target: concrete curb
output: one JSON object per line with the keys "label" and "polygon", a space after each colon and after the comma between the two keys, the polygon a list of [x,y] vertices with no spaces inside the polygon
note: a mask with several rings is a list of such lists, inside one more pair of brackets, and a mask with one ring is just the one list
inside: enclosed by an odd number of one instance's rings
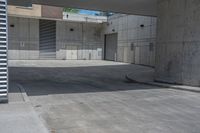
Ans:
{"label": "concrete curb", "polygon": [[131,77],[128,73],[125,78],[130,82],[135,83],[143,84],[148,85],[161,87],[174,89],[178,90],[187,91],[198,93],[200,93],[200,87],[196,87],[181,85],[176,85],[172,84],[162,83],[151,81],[144,81],[131,78]]}

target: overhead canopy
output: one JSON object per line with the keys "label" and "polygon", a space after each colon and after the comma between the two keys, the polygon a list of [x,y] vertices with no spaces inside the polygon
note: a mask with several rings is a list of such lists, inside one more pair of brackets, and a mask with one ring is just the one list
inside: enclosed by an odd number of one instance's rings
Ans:
{"label": "overhead canopy", "polygon": [[114,12],[132,14],[141,15],[156,16],[157,14],[157,10],[156,6],[157,4],[157,0],[8,0],[8,4],[13,5],[22,5],[30,3],[37,4],[47,5],[54,6],[65,7],[76,8],[94,10],[105,11],[109,11]]}

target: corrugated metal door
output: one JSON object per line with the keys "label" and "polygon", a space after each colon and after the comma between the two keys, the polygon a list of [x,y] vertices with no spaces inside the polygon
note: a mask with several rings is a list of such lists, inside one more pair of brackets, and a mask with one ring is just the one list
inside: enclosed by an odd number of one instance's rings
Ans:
{"label": "corrugated metal door", "polygon": [[40,30],[40,45],[39,49],[40,53],[40,59],[55,59],[56,57],[56,21],[46,20],[40,20],[39,24]]}
{"label": "corrugated metal door", "polygon": [[0,102],[5,101],[9,100],[8,99],[8,77],[7,60],[7,15],[6,4],[7,6],[6,0],[0,0]]}
{"label": "corrugated metal door", "polygon": [[117,51],[117,46],[118,34],[107,34],[105,40],[106,38],[105,44],[106,42],[105,47],[105,60],[107,60],[116,61]]}

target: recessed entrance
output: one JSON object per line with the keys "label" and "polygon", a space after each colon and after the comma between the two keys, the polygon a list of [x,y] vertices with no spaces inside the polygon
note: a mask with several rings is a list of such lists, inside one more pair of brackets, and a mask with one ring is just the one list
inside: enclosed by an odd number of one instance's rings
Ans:
{"label": "recessed entrance", "polygon": [[39,55],[40,59],[55,59],[56,57],[56,21],[46,20],[40,20],[39,22],[40,32],[39,30],[40,38]]}
{"label": "recessed entrance", "polygon": [[117,46],[118,34],[116,33],[112,34],[107,34],[105,37],[105,41],[106,39],[105,44],[105,60],[114,61],[118,60],[117,59]]}

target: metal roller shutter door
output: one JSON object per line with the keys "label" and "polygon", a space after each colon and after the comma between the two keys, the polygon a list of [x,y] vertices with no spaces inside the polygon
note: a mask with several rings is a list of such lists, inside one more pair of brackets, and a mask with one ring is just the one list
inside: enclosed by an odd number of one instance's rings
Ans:
{"label": "metal roller shutter door", "polygon": [[39,23],[40,29],[40,45],[39,49],[40,53],[40,59],[55,59],[56,57],[56,21],[46,20],[40,20],[40,25]]}
{"label": "metal roller shutter door", "polygon": [[105,51],[105,60],[116,61],[117,51],[117,44],[118,34],[108,34],[107,36],[106,34],[106,38]]}

